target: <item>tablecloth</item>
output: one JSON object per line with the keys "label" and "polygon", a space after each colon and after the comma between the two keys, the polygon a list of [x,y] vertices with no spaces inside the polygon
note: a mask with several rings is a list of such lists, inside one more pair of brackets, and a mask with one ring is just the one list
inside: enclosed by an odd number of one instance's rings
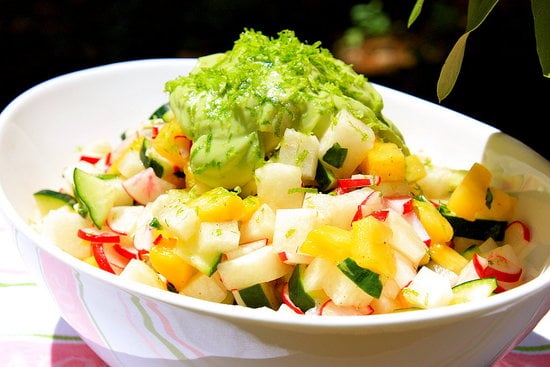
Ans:
{"label": "tablecloth", "polygon": [[[81,339],[78,335],[60,316],[58,310],[45,289],[36,280],[33,274],[27,270],[13,241],[12,229],[0,212],[0,367],[102,367],[107,366]],[[492,367],[550,367],[550,314],[548,314],[520,344]]]}

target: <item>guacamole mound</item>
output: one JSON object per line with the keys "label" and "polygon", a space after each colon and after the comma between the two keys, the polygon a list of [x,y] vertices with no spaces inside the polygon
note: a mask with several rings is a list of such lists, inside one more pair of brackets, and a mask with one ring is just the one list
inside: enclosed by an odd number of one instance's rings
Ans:
{"label": "guacamole mound", "polygon": [[301,43],[291,30],[280,31],[277,38],[270,38],[257,31],[245,30],[230,51],[199,58],[196,66],[189,74],[166,82],[165,89],[170,95],[170,105],[184,132],[193,142],[190,157],[190,165],[196,180],[213,187],[220,186],[231,189],[238,186],[242,187],[253,181],[255,169],[263,165],[275,152],[285,130],[290,127],[300,132],[321,137],[339,110],[345,109],[369,126],[381,140],[394,142],[407,151],[402,136],[395,126],[382,116],[383,101],[379,94],[363,75],[358,74],[348,65],[332,56],[328,50],[321,47],[319,42],[312,44]]}

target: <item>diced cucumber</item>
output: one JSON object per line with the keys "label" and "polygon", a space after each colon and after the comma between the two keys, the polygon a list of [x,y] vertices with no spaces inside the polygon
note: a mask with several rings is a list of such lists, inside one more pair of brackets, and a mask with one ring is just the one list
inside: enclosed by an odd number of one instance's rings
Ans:
{"label": "diced cucumber", "polygon": [[237,304],[251,308],[267,307],[275,310],[279,307],[281,302],[276,295],[275,288],[273,284],[269,282],[252,285],[244,289],[232,291]]}
{"label": "diced cucumber", "polygon": [[165,168],[158,157],[154,158],[151,157],[151,152],[150,148],[151,142],[149,139],[144,139],[139,153],[140,159],[145,168],[151,167],[155,173],[156,177],[162,178],[164,174]]}
{"label": "diced cucumber", "polygon": [[447,214],[443,214],[444,216],[449,222],[453,228],[454,234],[455,236],[464,237],[472,239],[485,240],[491,236],[495,241],[499,241],[503,240],[505,230],[508,224],[508,221],[502,221],[483,219],[477,219],[473,221],[469,221],[463,218]]}
{"label": "diced cucumber", "polygon": [[173,112],[170,107],[169,103],[165,103],[159,107],[153,112],[149,118],[150,120],[159,118],[166,122],[170,121],[174,116]]}
{"label": "diced cucumber", "polygon": [[320,160],[317,165],[315,179],[319,187],[319,191],[324,192],[328,191],[336,187],[337,182],[337,178],[333,171],[329,168],[324,165]]}
{"label": "diced cucumber", "polygon": [[59,192],[53,190],[45,189],[35,192],[33,195],[41,215],[45,215],[51,210],[57,209],[64,206],[68,206],[69,208],[74,209],[74,207],[77,203],[76,199],[72,196],[68,194]]}
{"label": "diced cucumber", "polygon": [[85,205],[92,221],[99,229],[104,225],[110,210],[115,204],[122,203],[120,196],[122,191],[118,190],[121,186],[119,177],[113,176],[100,176],[89,173],[75,167],[73,174],[73,179],[75,187],[75,197]]}
{"label": "diced cucumber", "polygon": [[190,241],[182,246],[177,246],[177,254],[183,258],[192,265],[205,275],[210,276],[216,271],[217,267],[221,260],[222,256],[222,252],[218,251],[199,251],[197,241]]}
{"label": "diced cucumber", "polygon": [[492,295],[494,290],[497,288],[497,282],[496,278],[482,278],[468,281],[457,285],[452,288],[453,296],[451,303],[455,304],[460,303],[468,302],[474,300],[486,298]]}
{"label": "diced cucumber", "polygon": [[305,291],[303,281],[303,276],[306,266],[302,264],[295,265],[295,267],[291,276],[288,284],[289,290],[289,296],[293,304],[297,307],[304,312],[316,306],[313,298]]}
{"label": "diced cucumber", "polygon": [[360,267],[352,258],[346,258],[337,265],[340,270],[360,288],[366,293],[376,298],[379,298],[381,294],[383,285],[380,279],[379,274],[375,273],[368,269]]}
{"label": "diced cucumber", "polygon": [[479,245],[473,244],[475,245],[472,245],[462,252],[461,253],[462,256],[468,260],[471,260],[473,256],[476,252],[478,254],[481,252],[479,248]]}

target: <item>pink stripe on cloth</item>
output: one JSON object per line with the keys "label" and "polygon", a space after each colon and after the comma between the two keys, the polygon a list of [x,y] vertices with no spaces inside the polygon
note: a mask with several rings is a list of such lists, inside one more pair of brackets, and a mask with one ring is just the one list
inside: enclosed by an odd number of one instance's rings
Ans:
{"label": "pink stripe on cloth", "polygon": [[505,357],[496,363],[493,367],[546,367],[550,366],[550,351],[545,353],[537,352],[530,353],[518,352],[513,351],[508,353]]}
{"label": "pink stripe on cloth", "polygon": [[83,342],[72,342],[56,341],[52,344],[50,340],[45,341],[37,341],[20,340],[16,341],[7,341],[2,343],[2,353],[0,353],[0,366],[22,366],[45,367],[109,367]]}

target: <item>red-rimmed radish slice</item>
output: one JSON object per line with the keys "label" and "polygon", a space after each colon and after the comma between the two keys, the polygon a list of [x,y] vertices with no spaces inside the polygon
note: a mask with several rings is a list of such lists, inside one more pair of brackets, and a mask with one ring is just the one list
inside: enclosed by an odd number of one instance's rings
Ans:
{"label": "red-rimmed radish slice", "polygon": [[135,248],[131,248],[123,246],[117,243],[113,245],[114,250],[127,259],[138,259],[139,257],[139,252]]}
{"label": "red-rimmed radish slice", "polygon": [[477,254],[474,254],[472,259],[476,272],[480,278],[487,278],[494,277],[500,282],[513,283],[517,281],[521,278],[522,268],[518,265],[514,263],[504,256],[497,253],[491,253],[488,258],[483,257]]}
{"label": "red-rimmed radish slice", "polygon": [[402,215],[410,213],[414,211],[413,203],[413,199],[407,195],[403,197],[385,197],[384,202],[386,207],[391,209]]}
{"label": "red-rimmed radish slice", "polygon": [[134,247],[138,250],[144,250],[148,251],[153,245],[154,239],[155,241],[155,236],[151,227],[147,226],[142,226],[137,228],[134,237]]}
{"label": "red-rimmed radish slice", "polygon": [[107,232],[102,231],[95,228],[80,228],[77,234],[79,238],[87,241],[101,243],[116,243],[120,242],[120,235],[115,233]]}
{"label": "red-rimmed radish slice", "polygon": [[372,213],[370,215],[381,221],[386,221],[387,218],[389,213],[389,210],[383,209],[385,210],[379,210]]}
{"label": "red-rimmed radish slice", "polygon": [[128,194],[138,203],[144,205],[154,200],[159,196],[168,190],[176,187],[175,185],[156,176],[152,168],[148,167],[131,177],[123,181],[122,185]]}
{"label": "red-rimmed radish slice", "polygon": [[304,314],[304,312],[292,302],[291,298],[290,298],[288,286],[288,282],[283,285],[282,290],[282,302],[287,306],[293,311],[298,314]]}
{"label": "red-rimmed radish slice", "polygon": [[109,212],[106,222],[106,224],[112,231],[121,235],[129,235],[134,232],[137,220],[144,210],[144,206],[139,205],[137,206],[116,206],[112,208]]}
{"label": "red-rimmed radish slice", "polygon": [[499,254],[492,254],[488,259],[488,264],[484,271],[484,277],[494,277],[498,280],[503,282],[512,283],[517,281],[520,279],[522,272],[522,267],[512,262],[504,256]]}
{"label": "red-rimmed radish slice", "polygon": [[355,221],[363,218],[378,210],[383,209],[383,199],[381,195],[378,191],[372,190],[367,196],[359,205],[357,210],[354,216],[353,221]]}
{"label": "red-rimmed radish slice", "polygon": [[265,238],[241,244],[235,249],[225,252],[226,259],[230,260],[244,255],[260,248],[268,244],[268,240]]}
{"label": "red-rimmed radish slice", "polygon": [[328,300],[323,303],[319,309],[318,314],[322,316],[347,316],[368,315],[373,313],[374,309],[370,305],[364,306],[359,308],[351,306],[342,306],[336,305],[332,300]]}
{"label": "red-rimmed radish slice", "polygon": [[109,243],[98,243],[92,242],[92,252],[95,259],[98,265],[101,269],[118,275],[124,268],[130,260],[124,256],[119,253],[115,248],[115,244]]}
{"label": "red-rimmed radish slice", "polygon": [[115,272],[111,266],[109,262],[105,253],[104,244],[102,243],[93,243],[91,244],[92,248],[92,253],[97,264],[98,264],[99,268],[105,271],[115,274]]}
{"label": "red-rimmed radish slice", "polygon": [[381,181],[380,177],[375,175],[354,175],[353,177],[349,178],[338,179],[337,181],[339,190],[344,193],[356,189],[364,187],[373,186],[379,185]]}
{"label": "red-rimmed radish slice", "polygon": [[505,230],[504,237],[504,242],[513,246],[522,245],[527,245],[531,240],[531,234],[529,229],[526,224],[518,220],[509,223]]}
{"label": "red-rimmed radish slice", "polygon": [[87,155],[81,155],[80,157],[80,161],[83,161],[91,164],[95,164],[101,160],[101,156]]}

